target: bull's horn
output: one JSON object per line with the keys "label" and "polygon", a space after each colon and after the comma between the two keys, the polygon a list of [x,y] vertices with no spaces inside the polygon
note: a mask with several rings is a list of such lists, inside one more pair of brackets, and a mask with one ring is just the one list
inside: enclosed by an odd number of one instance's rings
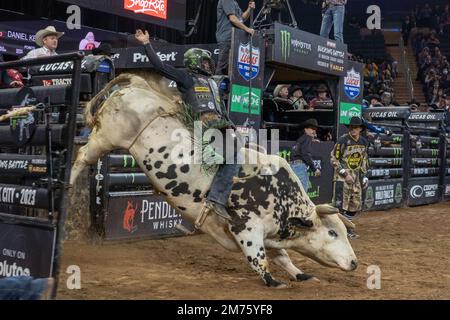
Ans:
{"label": "bull's horn", "polygon": [[316,210],[317,214],[322,215],[328,215],[335,214],[339,213],[339,210],[336,208],[328,204],[322,204],[320,205],[316,205]]}
{"label": "bull's horn", "polygon": [[347,228],[353,229],[355,228],[355,224],[349,220],[343,215],[340,213],[338,213],[338,216]]}

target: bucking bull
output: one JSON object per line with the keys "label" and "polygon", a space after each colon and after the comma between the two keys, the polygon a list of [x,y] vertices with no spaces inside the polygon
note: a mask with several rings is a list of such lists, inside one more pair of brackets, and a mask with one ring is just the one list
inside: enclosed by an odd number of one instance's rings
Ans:
{"label": "bucking bull", "polygon": [[[230,223],[212,213],[203,217],[199,229],[213,238],[226,249],[233,251],[242,251],[251,267],[269,287],[283,288],[287,286],[274,279],[269,270],[268,255],[291,276],[293,280],[302,281],[316,278],[303,272],[292,263],[285,249],[291,249],[326,266],[339,268],[346,271],[356,270],[357,264],[356,256],[347,238],[346,226],[354,227],[352,223],[339,214],[338,210],[328,205],[314,205],[303,188],[298,178],[283,158],[266,154],[247,148],[240,151],[248,157],[255,154],[263,165],[243,164],[229,200]],[[167,89],[158,75],[150,73],[123,74],[113,80],[86,106],[86,123],[93,128],[87,144],[80,149],[72,169],[70,183],[72,187],[80,173],[87,165],[94,164],[102,155],[116,149],[127,149],[148,177],[155,190],[165,196],[166,201],[180,213],[184,219],[194,223],[204,211],[204,198],[210,187],[214,175],[205,175],[200,164],[177,164],[172,160],[174,155],[181,158],[194,155],[190,144],[180,149],[180,140],[173,139],[172,132],[183,127],[181,120],[176,115],[183,107]],[[106,99],[94,115],[91,110],[101,99]],[[264,168],[273,175],[260,174]],[[113,86],[121,88],[112,93]],[[192,150],[188,154],[182,150]]]}

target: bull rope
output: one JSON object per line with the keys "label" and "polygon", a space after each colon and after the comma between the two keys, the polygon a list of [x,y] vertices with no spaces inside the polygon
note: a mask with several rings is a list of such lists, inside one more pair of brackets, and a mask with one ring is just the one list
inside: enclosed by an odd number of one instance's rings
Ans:
{"label": "bull rope", "polygon": [[27,114],[37,109],[36,106],[29,106],[25,107],[21,107],[21,108],[10,111],[7,112],[7,114],[0,116],[0,122],[6,121],[7,120],[11,118]]}

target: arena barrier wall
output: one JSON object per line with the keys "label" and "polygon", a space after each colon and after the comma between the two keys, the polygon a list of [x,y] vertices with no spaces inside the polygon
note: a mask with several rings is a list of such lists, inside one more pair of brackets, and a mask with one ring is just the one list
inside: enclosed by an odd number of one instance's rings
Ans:
{"label": "arena barrier wall", "polygon": [[440,202],[445,192],[445,183],[447,171],[446,144],[444,126],[445,114],[440,112],[432,113],[411,113],[409,107],[389,107],[381,108],[377,107],[365,110],[364,116],[368,121],[392,131],[393,135],[376,134],[369,148],[369,159],[370,169],[368,175],[370,180],[368,189],[365,194],[365,210],[382,210],[403,205],[414,206]]}
{"label": "arena barrier wall", "polygon": [[13,68],[31,68],[45,64],[71,63],[70,85],[49,87],[39,86],[0,90],[0,116],[6,113],[13,107],[35,106],[36,110],[0,123],[0,277],[27,275],[34,277],[58,277],[68,202],[67,186],[69,182],[73,150],[73,143],[76,127],[76,116],[79,103],[82,53],[69,53],[51,57],[47,57],[29,60],[0,63],[0,69]]}
{"label": "arena barrier wall", "polygon": [[183,235],[194,230],[193,225],[181,218],[180,214],[165,201],[163,197],[155,193],[145,174],[141,171],[133,157],[128,154],[109,154],[97,161],[97,166],[91,169],[91,180],[90,193],[91,203],[90,207],[91,217],[91,222],[97,232],[107,240],[137,239],[146,238],[159,238]]}

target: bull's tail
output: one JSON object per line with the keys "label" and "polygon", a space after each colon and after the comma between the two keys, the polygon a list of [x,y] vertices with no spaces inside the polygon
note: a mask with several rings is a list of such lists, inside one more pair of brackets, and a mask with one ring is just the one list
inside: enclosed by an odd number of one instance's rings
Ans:
{"label": "bull's tail", "polygon": [[[119,86],[122,87],[130,85],[134,87],[138,87],[146,89],[150,89],[148,83],[141,77],[128,73],[123,73],[111,81],[87,104],[84,112],[85,116],[86,125],[91,128],[95,125],[95,116],[101,108],[96,108],[98,105],[109,97],[111,93],[111,89],[115,86]],[[92,110],[97,109],[95,112]]]}

